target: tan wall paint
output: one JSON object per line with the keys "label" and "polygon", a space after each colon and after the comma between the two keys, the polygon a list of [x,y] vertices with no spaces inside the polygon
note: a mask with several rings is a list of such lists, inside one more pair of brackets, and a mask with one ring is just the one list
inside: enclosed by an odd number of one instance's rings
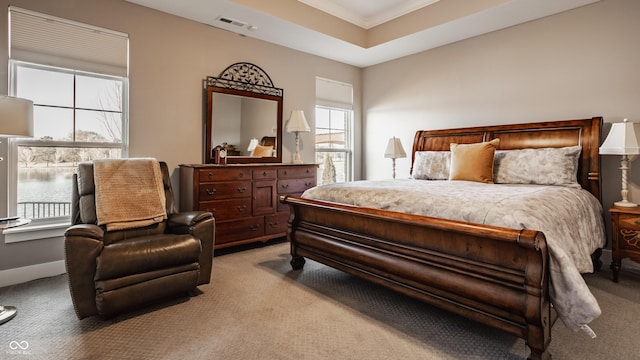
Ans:
{"label": "tan wall paint", "polygon": [[[232,33],[119,0],[59,0],[53,1],[31,0],[12,0],[10,5],[128,33],[130,37],[130,157],[149,156],[167,161],[173,172],[174,185],[179,187],[176,167],[182,163],[201,163],[203,158],[202,138],[203,110],[202,81],[207,75],[216,76],[230,64],[242,61],[254,63],[267,72],[276,86],[284,89],[284,121],[288,120],[291,110],[297,108],[303,109],[312,127],[314,127],[315,77],[320,76],[354,84],[356,108],[356,119],[360,118],[361,69]],[[59,260],[63,259],[62,241],[51,240],[6,244],[0,235],[0,270]],[[0,17],[0,64],[0,84],[7,84],[6,15]],[[300,134],[302,159],[308,163],[315,162],[313,133]],[[294,136],[284,132],[283,162],[291,162],[295,146]],[[6,189],[6,161],[0,164],[0,189]],[[0,0],[0,8],[6,9],[10,1]],[[6,213],[5,203],[1,201],[0,214]],[[0,153],[7,151],[4,142],[0,146]],[[4,191],[1,198],[6,199]]]}
{"label": "tan wall paint", "polygon": [[[640,123],[640,23],[636,20],[640,12],[640,0],[606,0],[580,8],[386,63],[366,68],[363,75],[364,149],[365,179],[391,177],[391,160],[383,161],[384,144],[391,135],[399,136],[406,149],[410,151],[415,130],[459,127],[489,124],[587,118],[604,115],[605,122],[618,122],[625,117]],[[620,198],[619,156],[602,156],[602,184],[605,209]],[[631,200],[640,203],[640,158],[632,162],[630,178]],[[398,177],[409,177],[410,158],[397,160]],[[604,130],[606,135],[610,125],[606,124]]]}

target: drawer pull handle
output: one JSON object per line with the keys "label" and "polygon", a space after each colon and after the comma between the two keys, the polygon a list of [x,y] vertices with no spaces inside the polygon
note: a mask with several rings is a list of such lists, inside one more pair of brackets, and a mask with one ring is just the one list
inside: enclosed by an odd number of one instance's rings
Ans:
{"label": "drawer pull handle", "polygon": [[287,184],[283,184],[281,185],[283,189],[287,189],[289,185]]}
{"label": "drawer pull handle", "polygon": [[242,187],[244,188],[237,188],[237,190],[239,193],[243,193],[246,192],[246,188]]}
{"label": "drawer pull handle", "polygon": [[254,224],[250,225],[250,230],[253,231],[257,231],[260,227],[260,225],[258,224]]}
{"label": "drawer pull handle", "polygon": [[211,189],[207,189],[209,188],[205,189],[205,190],[207,193],[207,194],[212,196],[215,195],[216,190],[215,188]]}
{"label": "drawer pull handle", "polygon": [[312,186],[312,183],[311,182],[307,182],[306,181],[305,186],[310,187],[308,186]]}
{"label": "drawer pull handle", "polygon": [[237,206],[237,208],[238,212],[242,212],[246,210],[246,206],[244,205],[240,206]]}
{"label": "drawer pull handle", "polygon": [[282,173],[285,175],[289,174],[288,173],[286,170]]}
{"label": "drawer pull handle", "polygon": [[211,179],[213,178],[213,173],[211,172],[208,173],[208,178]]}
{"label": "drawer pull handle", "polygon": [[275,222],[270,222],[269,225],[271,228],[276,228],[278,226],[278,222],[277,221]]}
{"label": "drawer pull handle", "polygon": [[262,175],[266,177],[267,175],[266,170],[265,172],[264,170]]}

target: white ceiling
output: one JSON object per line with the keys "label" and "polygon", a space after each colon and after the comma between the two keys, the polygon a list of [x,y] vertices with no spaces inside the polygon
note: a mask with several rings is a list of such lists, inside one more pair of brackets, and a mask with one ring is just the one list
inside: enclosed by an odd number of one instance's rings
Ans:
{"label": "white ceiling", "polygon": [[335,0],[297,0],[303,3],[328,13],[339,18],[352,23],[365,29],[368,29],[437,2],[441,0]]}
{"label": "white ceiling", "polygon": [[[370,47],[362,47],[260,11],[240,5],[231,0],[125,0],[133,3],[203,23],[240,34],[359,67],[365,67],[423,51],[561,12],[599,1],[600,0],[512,0],[497,6],[463,17]],[[385,22],[429,5],[434,0],[298,0],[363,28],[380,21]],[[220,22],[219,17],[236,20],[243,26]]]}

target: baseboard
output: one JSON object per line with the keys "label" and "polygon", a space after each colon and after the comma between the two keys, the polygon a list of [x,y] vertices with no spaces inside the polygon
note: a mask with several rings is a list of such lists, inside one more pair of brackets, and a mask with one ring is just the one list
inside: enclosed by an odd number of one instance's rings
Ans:
{"label": "baseboard", "polygon": [[17,268],[0,271],[0,287],[3,287],[31,281],[37,279],[59,275],[65,273],[66,269],[64,260],[57,261],[33,265]]}

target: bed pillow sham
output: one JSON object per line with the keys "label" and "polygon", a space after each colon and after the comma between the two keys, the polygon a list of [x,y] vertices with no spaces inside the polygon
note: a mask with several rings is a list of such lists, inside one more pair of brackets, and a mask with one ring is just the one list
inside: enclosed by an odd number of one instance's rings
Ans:
{"label": "bed pillow sham", "polygon": [[571,146],[573,147],[553,148],[547,148],[508,150],[497,150],[494,157],[495,166],[494,177],[494,183],[518,184],[558,185],[580,187],[577,181],[577,174],[579,157],[581,152],[581,146]]}
{"label": "bed pillow sham", "polygon": [[262,157],[271,157],[272,155],[273,150],[273,146],[267,146],[257,145],[253,151],[251,156]]}
{"label": "bed pillow sham", "polygon": [[489,183],[493,183],[493,168],[495,151],[500,142],[499,138],[487,142],[468,144],[460,144],[450,143],[451,157],[451,162],[450,167],[449,180],[462,180]]}
{"label": "bed pillow sham", "polygon": [[447,180],[449,176],[450,163],[451,155],[450,151],[416,151],[415,156],[412,175],[414,179],[429,180]]}

